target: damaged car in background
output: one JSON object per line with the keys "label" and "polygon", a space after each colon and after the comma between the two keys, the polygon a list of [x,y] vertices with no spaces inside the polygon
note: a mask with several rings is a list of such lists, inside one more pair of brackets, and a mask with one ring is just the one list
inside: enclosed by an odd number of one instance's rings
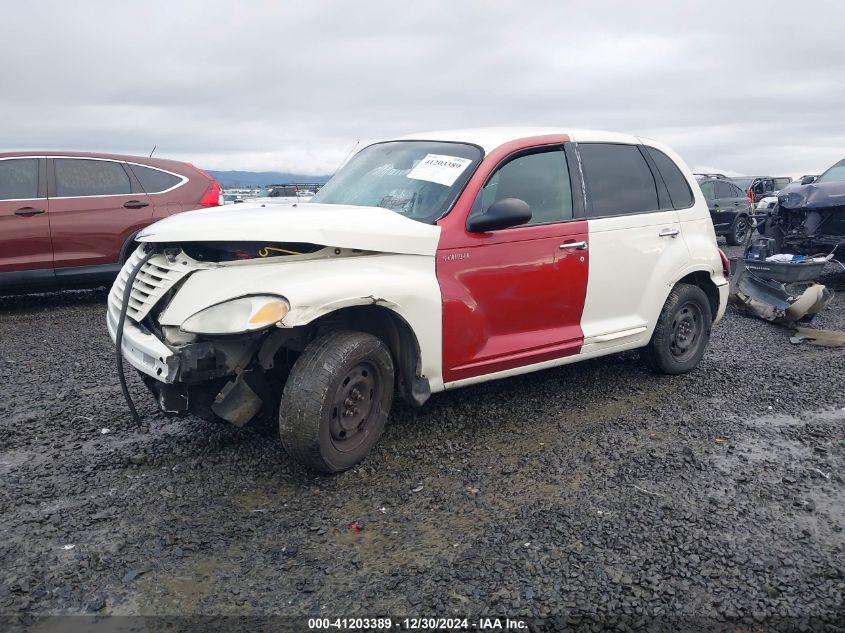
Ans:
{"label": "damaged car in background", "polygon": [[817,282],[829,261],[845,267],[836,257],[845,254],[845,159],[834,165],[819,177],[807,176],[783,189],[779,194],[774,208],[758,220],[758,229],[761,235],[748,241],[743,257],[732,260],[731,301],[741,308],[766,320],[789,325],[809,323],[832,300],[833,292]]}
{"label": "damaged car in background", "polygon": [[758,222],[758,229],[761,234],[774,240],[777,252],[807,255],[832,254],[839,256],[845,255],[845,158],[834,165],[812,182],[787,187],[778,197],[777,203],[767,216]]}
{"label": "damaged car in background", "polygon": [[110,293],[107,320],[125,398],[134,410],[123,372],[123,361],[136,368],[163,411],[225,420],[240,427],[254,419],[277,419],[283,447],[292,458],[322,472],[339,472],[361,461],[382,434],[394,394],[419,407],[436,392],[638,348],[651,368],[672,375],[694,370],[705,352],[713,325],[723,317],[728,298],[728,260],[718,249],[707,203],[688,168],[669,148],[650,140],[622,134],[531,129],[442,132],[377,143],[361,150],[307,203],[276,209],[257,203],[175,216],[145,229]]}

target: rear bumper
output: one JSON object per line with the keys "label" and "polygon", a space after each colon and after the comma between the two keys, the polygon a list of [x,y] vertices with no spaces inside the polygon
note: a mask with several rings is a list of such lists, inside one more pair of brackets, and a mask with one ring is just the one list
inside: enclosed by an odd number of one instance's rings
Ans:
{"label": "rear bumper", "polygon": [[716,317],[714,320],[715,323],[721,320],[725,314],[728,301],[730,285],[727,280],[721,285],[717,285],[717,289],[719,294],[719,306]]}

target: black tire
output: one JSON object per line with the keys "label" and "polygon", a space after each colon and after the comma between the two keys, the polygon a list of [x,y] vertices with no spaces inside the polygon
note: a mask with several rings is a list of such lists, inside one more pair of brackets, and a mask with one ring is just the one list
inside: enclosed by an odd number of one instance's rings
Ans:
{"label": "black tire", "polygon": [[348,469],[363,460],[382,434],[393,398],[394,378],[393,362],[387,346],[379,339],[369,334],[350,331],[339,331],[323,335],[311,342],[295,362],[283,390],[279,411],[279,430],[283,446],[292,458],[318,471],[334,473]]}
{"label": "black tire", "polygon": [[742,245],[745,241],[752,229],[751,222],[747,215],[739,214],[736,217],[729,231],[726,236],[727,244],[735,246]]}
{"label": "black tire", "polygon": [[645,361],[655,370],[667,374],[679,374],[689,372],[699,364],[710,338],[712,323],[711,307],[707,297],[702,289],[694,285],[679,283],[671,291],[660,314],[653,334],[648,346],[643,349],[642,354]]}

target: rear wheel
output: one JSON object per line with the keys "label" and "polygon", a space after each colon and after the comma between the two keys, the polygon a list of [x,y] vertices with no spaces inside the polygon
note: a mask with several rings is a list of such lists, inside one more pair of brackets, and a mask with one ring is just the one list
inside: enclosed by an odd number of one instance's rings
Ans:
{"label": "rear wheel", "polygon": [[751,224],[747,215],[737,215],[726,237],[728,244],[736,246],[744,243],[751,229]]}
{"label": "rear wheel", "polygon": [[707,296],[701,288],[689,284],[679,283],[671,291],[662,310],[650,342],[642,352],[645,361],[655,370],[668,374],[679,374],[689,372],[699,364],[709,340],[712,323],[711,309]]}
{"label": "rear wheel", "polygon": [[363,460],[382,434],[393,397],[394,371],[389,350],[381,340],[369,334],[349,331],[341,331],[323,335],[309,344],[294,364],[283,391],[279,411],[279,427],[282,444],[291,457],[316,470],[331,473],[346,470]]}

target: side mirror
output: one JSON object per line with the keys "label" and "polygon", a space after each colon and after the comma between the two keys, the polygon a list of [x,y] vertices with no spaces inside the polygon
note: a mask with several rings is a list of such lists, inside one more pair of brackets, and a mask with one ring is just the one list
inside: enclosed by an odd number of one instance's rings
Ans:
{"label": "side mirror", "polygon": [[467,230],[474,233],[481,233],[520,225],[530,221],[532,216],[529,205],[523,200],[516,198],[505,198],[494,203],[482,214],[469,218],[467,222]]}
{"label": "side mirror", "polygon": [[800,184],[803,185],[811,184],[815,181],[816,177],[811,175],[807,176],[805,176],[801,179]]}

